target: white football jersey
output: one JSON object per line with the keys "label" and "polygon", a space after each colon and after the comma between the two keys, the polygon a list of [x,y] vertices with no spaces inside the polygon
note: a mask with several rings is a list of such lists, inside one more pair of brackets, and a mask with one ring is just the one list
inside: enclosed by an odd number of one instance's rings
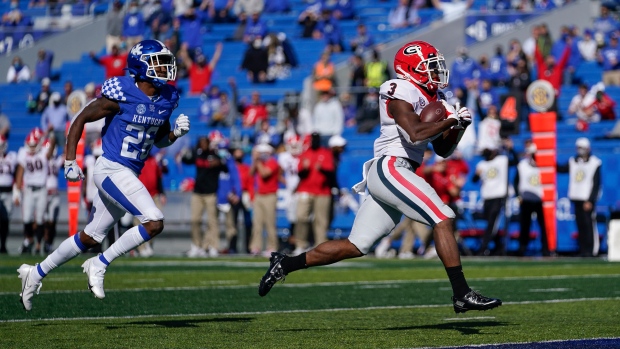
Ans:
{"label": "white football jersey", "polygon": [[48,172],[48,176],[46,182],[46,186],[49,191],[53,191],[58,190],[58,178],[60,170],[64,167],[64,156],[59,156],[54,158],[49,161]]}
{"label": "white football jersey", "polygon": [[413,143],[409,142],[410,138],[396,123],[394,119],[390,116],[387,108],[390,101],[395,99],[405,101],[411,104],[418,115],[430,102],[437,101],[439,93],[432,97],[428,95],[418,86],[406,80],[398,79],[393,79],[387,81],[380,86],[380,95],[379,99],[380,109],[380,125],[381,123],[380,137],[374,142],[374,156],[376,157],[389,155],[411,159],[419,164],[422,163],[423,154],[426,148],[428,143],[440,135],[440,134],[425,140]]}
{"label": "white football jersey", "polygon": [[497,155],[491,161],[481,160],[476,166],[476,172],[480,173],[480,177],[482,180],[481,190],[480,191],[482,199],[486,199],[505,198],[508,193],[508,180],[509,160],[506,155]]}
{"label": "white football jersey", "polygon": [[278,163],[283,171],[286,184],[286,189],[290,191],[294,191],[297,187],[299,182],[298,170],[299,158],[294,156],[288,152],[283,152],[278,155]]}
{"label": "white football jersey", "polygon": [[18,163],[24,168],[23,177],[23,182],[25,186],[31,186],[42,187],[46,186],[48,168],[47,149],[43,147],[35,154],[31,154],[26,147],[21,147],[18,152]]}
{"label": "white football jersey", "polygon": [[0,187],[12,187],[14,179],[14,174],[17,163],[17,154],[14,152],[7,152],[4,156],[0,156]]}

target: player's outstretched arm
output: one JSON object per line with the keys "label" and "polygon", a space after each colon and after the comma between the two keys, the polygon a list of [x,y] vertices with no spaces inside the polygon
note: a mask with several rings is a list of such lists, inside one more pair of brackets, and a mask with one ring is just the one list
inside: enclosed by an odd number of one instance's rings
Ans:
{"label": "player's outstretched arm", "polygon": [[409,138],[408,142],[413,143],[425,140],[434,136],[458,124],[458,120],[454,118],[449,118],[439,122],[422,122],[419,115],[414,110],[411,104],[402,100],[394,99],[389,102],[388,107],[388,111],[402,131],[404,131]]}
{"label": "player's outstretched arm", "polygon": [[104,118],[110,115],[115,115],[120,111],[120,107],[118,103],[103,97],[95,99],[91,102],[75,117],[70,126],[67,137],[66,161],[73,161],[76,157],[76,148],[79,140],[83,132],[84,126],[87,123],[96,121]]}

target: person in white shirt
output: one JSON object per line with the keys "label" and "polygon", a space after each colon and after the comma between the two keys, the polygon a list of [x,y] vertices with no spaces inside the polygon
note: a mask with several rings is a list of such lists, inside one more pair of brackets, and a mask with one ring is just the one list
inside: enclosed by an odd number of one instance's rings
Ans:
{"label": "person in white shirt", "polygon": [[339,135],[342,133],[344,126],[344,113],[342,105],[337,97],[335,99],[333,91],[321,93],[319,101],[315,106],[312,117],[313,123],[313,130],[319,134],[321,138],[321,145],[325,147],[327,144],[330,137],[334,135]]}
{"label": "person in white shirt", "polygon": [[28,82],[31,78],[31,73],[29,68],[24,64],[20,56],[15,56],[13,59],[12,64],[9,68],[7,72],[7,82],[10,83]]}
{"label": "person in white shirt", "polygon": [[593,38],[593,32],[589,29],[585,29],[582,40],[579,41],[577,45],[582,58],[586,61],[591,62],[596,60],[597,56],[598,44]]}
{"label": "person in white shirt", "polygon": [[487,116],[479,123],[477,144],[476,151],[481,154],[484,149],[497,150],[501,145],[501,139],[500,135],[501,123],[499,119],[497,108],[495,105],[490,105],[487,112]]}

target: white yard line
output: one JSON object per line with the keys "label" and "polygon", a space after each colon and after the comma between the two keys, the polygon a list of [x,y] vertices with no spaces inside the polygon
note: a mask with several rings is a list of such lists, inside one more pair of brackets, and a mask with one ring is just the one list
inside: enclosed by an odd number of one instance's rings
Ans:
{"label": "white yard line", "polygon": [[[56,318],[24,319],[4,320],[0,320],[0,323],[25,322],[48,321],[82,321],[103,320],[126,319],[160,318],[197,317],[220,316],[241,316],[258,315],[281,314],[311,313],[330,312],[359,311],[406,309],[437,308],[452,306],[451,304],[444,304],[438,305],[434,304],[430,305],[388,306],[363,307],[357,308],[337,308],[315,309],[302,309],[294,310],[272,311],[242,312],[210,313],[176,314],[153,314],[147,315],[125,316],[84,317],[68,318],[70,317]],[[518,305],[537,304],[560,303],[569,303],[595,301],[620,300],[620,297],[596,297],[594,298],[560,299],[536,301],[508,302],[502,303],[505,305]]]}
{"label": "white yard line", "polygon": [[495,319],[495,316],[480,316],[476,317],[464,317],[450,318],[442,319],[445,321],[461,321],[478,320],[482,320]]}
{"label": "white yard line", "polygon": [[571,290],[570,288],[548,288],[544,289],[530,289],[529,292],[537,293],[554,292],[567,292]]}
{"label": "white yard line", "polygon": [[[373,285],[415,284],[432,283],[446,283],[449,281],[445,278],[437,279],[409,280],[390,280],[368,281],[332,282],[300,283],[281,283],[276,287],[295,288],[318,287],[350,286]],[[620,274],[592,274],[588,275],[565,275],[543,276],[512,277],[471,278],[467,281],[476,282],[517,281],[540,280],[555,279],[553,280],[566,279],[584,279],[607,278],[619,278]],[[237,289],[256,288],[257,284],[249,285],[225,285],[203,286],[171,287],[127,288],[129,289],[106,289],[106,292],[132,292],[155,291],[182,291],[222,289]],[[85,291],[80,289],[78,290],[63,290],[43,291],[44,294],[64,294],[81,293]],[[17,294],[14,292],[0,292],[0,296],[11,295]],[[46,281],[43,280],[44,288]],[[216,283],[219,281],[212,281]]]}

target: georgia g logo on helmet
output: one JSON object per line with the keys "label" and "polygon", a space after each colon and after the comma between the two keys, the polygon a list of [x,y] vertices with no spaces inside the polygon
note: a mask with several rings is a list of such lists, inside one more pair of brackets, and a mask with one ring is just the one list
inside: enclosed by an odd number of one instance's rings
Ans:
{"label": "georgia g logo on helmet", "polygon": [[422,48],[418,45],[412,45],[410,46],[406,46],[403,51],[403,54],[408,55],[415,55],[413,54],[420,56],[421,59],[423,59],[422,52]]}
{"label": "georgia g logo on helmet", "polygon": [[446,67],[444,58],[435,47],[424,41],[414,41],[404,45],[396,54],[394,61],[394,70],[398,78],[410,81],[425,88],[429,91],[434,91],[447,87],[449,77],[449,73]]}

